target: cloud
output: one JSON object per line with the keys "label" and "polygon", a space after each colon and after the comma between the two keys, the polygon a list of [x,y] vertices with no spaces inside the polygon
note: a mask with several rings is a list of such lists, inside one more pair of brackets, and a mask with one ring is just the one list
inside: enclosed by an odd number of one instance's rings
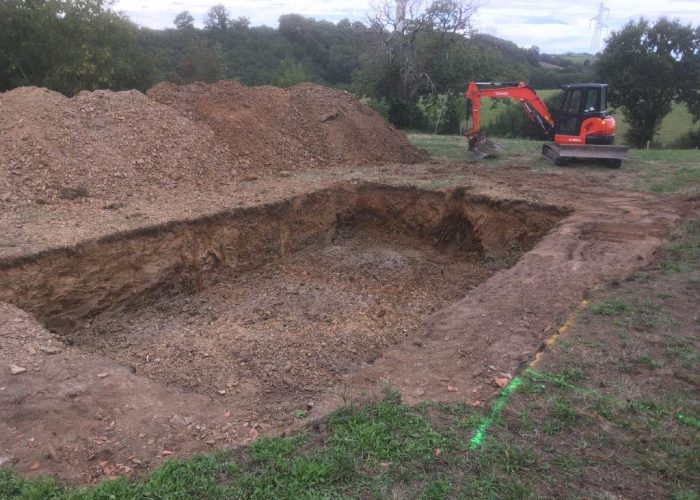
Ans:
{"label": "cloud", "polygon": [[271,1],[267,0],[229,1],[218,2],[214,0],[210,3],[180,1],[176,2],[170,2],[157,0],[145,3],[141,0],[121,0],[116,2],[115,9],[122,11],[138,24],[154,28],[172,27],[172,22],[176,14],[187,9],[195,18],[200,26],[205,15],[212,5],[223,3],[231,13],[232,17],[249,17],[254,25],[277,26],[278,20],[281,15],[292,13],[296,13],[315,18],[336,22],[344,18],[349,18],[353,20],[365,20],[365,13],[370,9],[365,1],[315,0],[290,1],[286,0]]}
{"label": "cloud", "polygon": [[[580,52],[589,50],[593,33],[591,19],[598,13],[598,3],[565,3],[559,0],[489,0],[481,6],[474,19],[477,29],[513,41],[522,47],[539,46],[543,52],[559,53],[571,51]],[[244,16],[250,18],[253,25],[266,25],[276,27],[279,17],[284,14],[296,13],[315,18],[336,22],[343,18],[364,21],[370,9],[370,0],[243,0],[202,2],[185,0],[171,1],[117,0],[115,8],[124,12],[138,24],[155,28],[171,27],[175,14],[188,9],[200,24],[207,10],[216,3],[223,3],[234,17]],[[652,20],[662,16],[678,18],[684,23],[700,25],[700,9],[696,0],[607,0],[604,5],[611,10],[607,23],[610,30],[618,30],[631,19],[643,16]]]}

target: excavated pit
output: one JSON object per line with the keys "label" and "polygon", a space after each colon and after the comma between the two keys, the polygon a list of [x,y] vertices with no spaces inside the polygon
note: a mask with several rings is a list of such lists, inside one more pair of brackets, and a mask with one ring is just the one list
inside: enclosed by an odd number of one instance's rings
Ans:
{"label": "excavated pit", "polygon": [[107,356],[129,366],[136,373],[185,390],[228,398],[236,405],[260,412],[287,412],[315,394],[340,384],[344,375],[374,361],[389,347],[417,333],[429,314],[458,299],[499,270],[508,267],[532,247],[568,213],[560,208],[517,201],[499,201],[458,191],[448,193],[368,184],[346,184],[272,204],[232,210],[192,221],[181,221],[116,235],[74,247],[0,263],[0,301],[9,302],[35,315],[45,326],[79,349]]}

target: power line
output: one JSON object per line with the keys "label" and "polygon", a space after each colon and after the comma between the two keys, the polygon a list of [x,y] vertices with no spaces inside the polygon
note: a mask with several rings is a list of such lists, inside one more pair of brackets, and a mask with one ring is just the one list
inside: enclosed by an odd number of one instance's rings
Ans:
{"label": "power line", "polygon": [[602,1],[599,5],[598,14],[590,19],[589,26],[595,21],[595,26],[591,44],[591,53],[596,54],[599,50],[605,33],[607,33],[609,27],[607,23],[610,15],[610,9],[605,7]]}

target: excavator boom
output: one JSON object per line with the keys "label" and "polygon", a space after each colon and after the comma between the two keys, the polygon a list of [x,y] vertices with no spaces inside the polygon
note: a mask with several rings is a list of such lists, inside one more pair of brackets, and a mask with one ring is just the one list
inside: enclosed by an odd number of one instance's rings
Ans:
{"label": "excavator boom", "polygon": [[466,94],[466,98],[471,107],[471,128],[465,133],[468,138],[475,136],[479,133],[480,121],[480,104],[481,98],[508,98],[516,100],[520,103],[529,119],[540,126],[546,135],[554,125],[554,121],[549,111],[534,90],[526,86],[524,82],[513,83],[487,82],[470,82]]}

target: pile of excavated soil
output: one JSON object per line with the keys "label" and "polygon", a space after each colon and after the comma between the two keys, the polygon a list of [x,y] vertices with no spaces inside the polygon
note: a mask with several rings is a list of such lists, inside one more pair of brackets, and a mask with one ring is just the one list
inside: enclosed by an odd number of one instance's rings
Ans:
{"label": "pile of excavated soil", "polygon": [[169,107],[156,103],[138,91],[116,92],[107,91],[83,92],[71,99],[53,91],[32,87],[24,87],[0,94],[0,206],[19,206],[36,202],[49,203],[61,198],[70,199],[93,196],[119,201],[132,197],[146,197],[157,191],[185,184],[195,189],[223,183],[234,178],[236,164],[227,153],[226,147],[218,142],[210,128],[193,122]]}
{"label": "pile of excavated soil", "polygon": [[252,173],[301,170],[307,168],[321,168],[339,164],[363,164],[381,162],[414,163],[427,160],[427,155],[410,144],[405,134],[386,122],[380,115],[364,105],[347,92],[306,83],[285,89],[268,86],[248,87],[233,81],[220,81],[212,84],[197,83],[181,86],[170,83],[160,83],[148,91],[148,96],[158,102],[172,106],[185,116],[209,124],[217,135]]}

